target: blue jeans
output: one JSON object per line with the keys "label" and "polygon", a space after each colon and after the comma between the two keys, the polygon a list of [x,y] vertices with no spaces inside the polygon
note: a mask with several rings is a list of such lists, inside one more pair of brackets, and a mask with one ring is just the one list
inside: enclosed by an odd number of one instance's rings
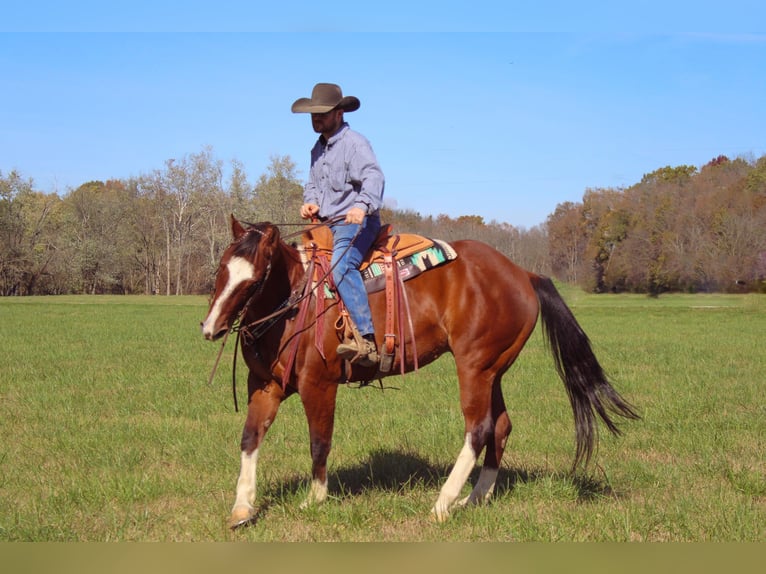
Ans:
{"label": "blue jeans", "polygon": [[[359,267],[364,257],[378,235],[381,225],[379,214],[366,216],[362,225],[339,223],[332,226],[334,240],[332,261],[333,277],[335,284],[352,320],[362,336],[375,333],[367,294]],[[359,235],[354,238],[359,230]]]}

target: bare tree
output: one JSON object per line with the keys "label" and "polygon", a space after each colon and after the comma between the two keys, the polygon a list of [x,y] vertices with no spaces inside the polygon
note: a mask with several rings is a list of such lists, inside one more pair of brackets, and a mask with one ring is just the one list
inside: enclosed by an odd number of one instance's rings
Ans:
{"label": "bare tree", "polygon": [[559,279],[566,282],[577,283],[587,240],[583,223],[582,210],[582,204],[577,204],[570,202],[565,202],[557,206],[553,214],[549,215],[547,221],[548,241],[552,273]]}
{"label": "bare tree", "polygon": [[297,177],[295,164],[289,156],[272,156],[266,173],[261,175],[254,189],[254,198],[253,203],[255,219],[267,221],[278,224],[299,221],[299,211],[302,200],[303,187]]}

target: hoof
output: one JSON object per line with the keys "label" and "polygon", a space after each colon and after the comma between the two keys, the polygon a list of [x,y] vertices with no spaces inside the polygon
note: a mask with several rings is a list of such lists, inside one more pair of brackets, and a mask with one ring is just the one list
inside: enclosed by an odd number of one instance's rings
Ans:
{"label": "hoof", "polygon": [[438,509],[435,506],[431,511],[431,521],[438,523],[442,523],[446,522],[449,518],[450,514],[446,508],[442,509]]}
{"label": "hoof", "polygon": [[327,483],[314,479],[316,480],[312,480],[311,486],[308,494],[305,500],[300,505],[300,509],[304,510],[313,506],[320,504],[326,500],[328,494]]}
{"label": "hoof", "polygon": [[230,529],[235,530],[251,523],[255,520],[255,510],[251,507],[239,507],[234,509],[233,508],[228,524]]}

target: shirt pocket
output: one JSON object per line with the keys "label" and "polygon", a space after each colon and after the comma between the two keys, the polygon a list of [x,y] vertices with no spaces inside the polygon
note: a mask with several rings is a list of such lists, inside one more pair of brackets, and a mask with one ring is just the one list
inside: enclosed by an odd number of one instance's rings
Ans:
{"label": "shirt pocket", "polygon": [[347,189],[349,180],[349,167],[346,163],[331,170],[330,175],[330,184],[332,189],[337,192],[343,192]]}

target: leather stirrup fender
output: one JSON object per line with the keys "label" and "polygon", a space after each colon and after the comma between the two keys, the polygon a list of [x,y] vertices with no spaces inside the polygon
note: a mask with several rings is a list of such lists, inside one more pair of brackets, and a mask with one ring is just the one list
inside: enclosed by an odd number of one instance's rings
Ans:
{"label": "leather stirrup fender", "polygon": [[383,345],[381,350],[380,371],[386,373],[390,371],[392,367],[394,358],[396,337],[394,332],[395,310],[396,301],[395,294],[396,282],[395,273],[399,270],[395,270],[396,264],[394,260],[394,254],[389,251],[383,252],[385,277],[386,315],[385,328]]}

